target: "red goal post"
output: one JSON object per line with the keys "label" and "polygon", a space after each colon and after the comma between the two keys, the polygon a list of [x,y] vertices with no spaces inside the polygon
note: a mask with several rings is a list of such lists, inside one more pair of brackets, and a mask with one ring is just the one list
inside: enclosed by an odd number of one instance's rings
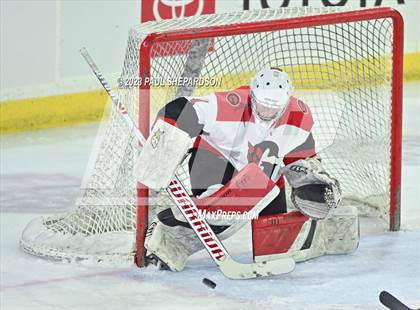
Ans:
{"label": "red goal post", "polygon": [[[152,33],[148,34],[141,43],[140,48],[139,76],[143,78],[153,78],[153,71],[158,69],[153,68],[154,47],[164,43],[168,46],[177,42],[205,39],[216,40],[215,50],[219,49],[216,41],[224,37],[244,36],[248,34],[269,33],[287,31],[293,29],[307,29],[367,21],[390,19],[392,23],[392,68],[390,68],[392,77],[390,81],[391,93],[390,145],[389,188],[389,230],[398,230],[400,226],[401,165],[402,113],[403,50],[403,18],[396,10],[389,8],[371,9],[354,11],[267,20],[256,21],[221,25],[213,25],[194,28],[172,30]],[[142,266],[144,238],[148,223],[149,212],[147,199],[149,195],[148,189],[139,184],[137,191],[138,195],[136,251],[136,264]],[[139,89],[139,127],[146,138],[149,134],[150,126],[152,99],[152,90],[149,83],[141,83]],[[209,19],[211,17],[201,17]]]}

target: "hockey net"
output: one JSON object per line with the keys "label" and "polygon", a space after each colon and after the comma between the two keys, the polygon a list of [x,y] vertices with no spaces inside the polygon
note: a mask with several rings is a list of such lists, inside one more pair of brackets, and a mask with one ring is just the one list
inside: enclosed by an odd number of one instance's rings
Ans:
{"label": "hockey net", "polygon": [[[388,223],[391,230],[399,230],[399,204],[401,153],[402,18],[392,9],[382,8],[351,12],[322,11],[318,9],[277,9],[204,16],[142,24],[130,31],[120,83],[125,84],[119,90],[119,95],[134,119],[138,119],[140,128],[146,136],[157,111],[166,103],[180,95],[207,95],[217,90],[228,90],[247,84],[254,73],[263,67],[280,67],[288,72],[294,84],[294,95],[308,104],[312,110],[315,124],[313,132],[319,154],[327,171],[341,182],[345,202],[357,205],[361,214],[381,218]],[[24,250],[35,255],[57,259],[83,259],[120,261],[131,260],[135,253],[140,254],[149,212],[147,206],[168,203],[164,193],[153,193],[137,185],[133,175],[134,162],[140,150],[137,142],[118,112],[112,111],[106,124],[91,172],[75,209],[67,213],[34,219],[27,226],[22,234],[21,245]],[[194,87],[172,82],[178,79],[199,77],[216,83],[211,85]],[[184,162],[177,174],[188,184],[188,171]]]}

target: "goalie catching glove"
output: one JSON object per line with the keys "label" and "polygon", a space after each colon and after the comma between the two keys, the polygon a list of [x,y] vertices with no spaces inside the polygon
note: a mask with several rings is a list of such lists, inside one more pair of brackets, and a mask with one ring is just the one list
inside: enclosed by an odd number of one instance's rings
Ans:
{"label": "goalie catching glove", "polygon": [[341,191],[339,183],[336,179],[330,177],[323,169],[320,161],[315,158],[311,158],[304,160],[299,160],[290,164],[284,168],[284,174],[292,189],[291,199],[295,207],[304,214],[314,219],[324,219],[337,207],[341,199]]}

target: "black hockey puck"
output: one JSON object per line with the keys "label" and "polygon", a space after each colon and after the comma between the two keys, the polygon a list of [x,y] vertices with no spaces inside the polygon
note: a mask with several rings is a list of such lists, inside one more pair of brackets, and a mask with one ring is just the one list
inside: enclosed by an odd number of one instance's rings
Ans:
{"label": "black hockey puck", "polygon": [[203,278],[202,283],[209,287],[213,289],[216,287],[216,283],[207,278]]}

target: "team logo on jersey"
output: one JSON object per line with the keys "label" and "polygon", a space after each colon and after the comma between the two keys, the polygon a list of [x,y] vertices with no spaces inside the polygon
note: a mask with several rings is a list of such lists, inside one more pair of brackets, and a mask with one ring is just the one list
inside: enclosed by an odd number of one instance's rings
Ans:
{"label": "team logo on jersey", "polygon": [[226,101],[231,105],[235,107],[239,105],[241,101],[240,96],[235,92],[230,92],[226,97]]}
{"label": "team logo on jersey", "polygon": [[160,129],[158,129],[153,135],[151,139],[151,144],[154,149],[156,149],[157,146],[161,138],[164,133],[165,132]]}
{"label": "team logo on jersey", "polygon": [[254,146],[248,142],[248,163],[254,163],[258,164],[266,175],[270,177],[274,170],[279,158],[278,156],[279,150],[278,145],[271,141],[264,141]]}

